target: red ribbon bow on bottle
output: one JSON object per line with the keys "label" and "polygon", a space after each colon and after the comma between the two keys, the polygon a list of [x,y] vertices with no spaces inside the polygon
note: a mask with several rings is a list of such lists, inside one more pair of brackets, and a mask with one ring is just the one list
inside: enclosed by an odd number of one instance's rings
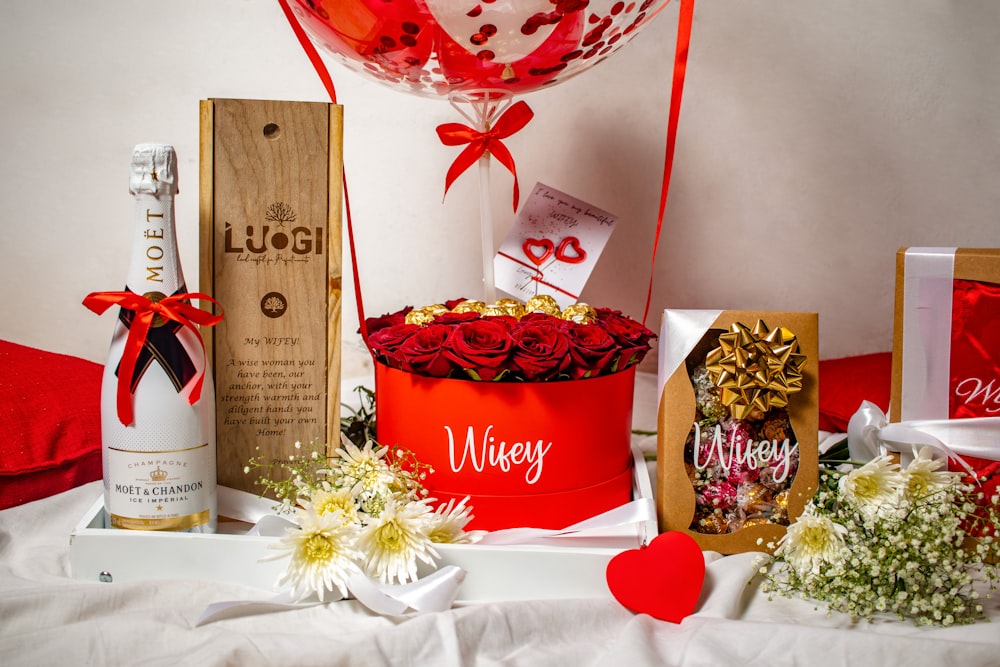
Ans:
{"label": "red ribbon bow on bottle", "polygon": [[513,157],[501,140],[510,136],[522,129],[533,118],[533,112],[525,102],[519,101],[506,110],[497,120],[493,127],[483,132],[459,123],[446,123],[438,126],[436,130],[442,143],[449,146],[469,144],[458,156],[451,165],[446,175],[445,195],[453,182],[479,158],[488,150],[502,164],[509,170],[514,178],[513,191],[513,207],[516,212],[519,198],[519,187]]}
{"label": "red ribbon bow on bottle", "polygon": [[[168,296],[156,303],[144,296],[128,291],[113,292],[95,292],[84,298],[83,305],[100,316],[114,304],[133,312],[134,316],[130,326],[118,372],[117,399],[117,414],[122,424],[129,427],[134,421],[134,417],[130,386],[140,352],[147,341],[147,336],[156,316],[176,322],[195,333],[205,355],[204,344],[196,325],[213,326],[219,323],[223,317],[192,306],[188,300],[195,299],[211,302],[221,310],[221,306],[209,296],[201,293],[182,293]],[[193,378],[194,384],[187,401],[192,405],[199,400],[203,384],[205,363]]]}

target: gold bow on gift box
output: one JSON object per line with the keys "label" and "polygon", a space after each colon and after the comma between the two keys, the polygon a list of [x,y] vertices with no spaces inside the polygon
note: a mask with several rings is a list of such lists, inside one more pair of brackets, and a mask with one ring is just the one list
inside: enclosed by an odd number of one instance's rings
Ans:
{"label": "gold bow on gift box", "polygon": [[756,411],[764,413],[773,408],[782,408],[788,406],[788,395],[802,390],[802,369],[807,357],[799,353],[799,345],[795,335],[783,326],[770,331],[763,320],[758,320],[752,330],[741,322],[731,324],[730,331],[719,336],[719,345],[706,356],[706,367],[714,383],[720,390],[720,398],[735,419],[744,419]]}

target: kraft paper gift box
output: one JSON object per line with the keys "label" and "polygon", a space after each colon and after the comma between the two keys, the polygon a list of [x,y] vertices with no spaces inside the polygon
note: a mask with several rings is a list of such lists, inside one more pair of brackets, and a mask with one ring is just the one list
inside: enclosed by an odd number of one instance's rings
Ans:
{"label": "kraft paper gift box", "polygon": [[665,310],[660,335],[659,363],[658,504],[661,531],[683,531],[693,537],[703,549],[726,553],[773,549],[788,524],[801,513],[817,487],[818,316],[814,312]]}

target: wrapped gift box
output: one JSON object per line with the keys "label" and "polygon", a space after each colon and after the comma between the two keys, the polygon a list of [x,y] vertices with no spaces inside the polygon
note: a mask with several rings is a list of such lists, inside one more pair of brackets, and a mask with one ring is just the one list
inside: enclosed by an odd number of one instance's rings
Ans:
{"label": "wrapped gift box", "polygon": [[661,531],[676,530],[690,534],[703,549],[727,553],[771,549],[812,497],[817,481],[818,316],[813,312],[665,310],[661,327],[659,365],[660,387],[658,450],[658,500]]}
{"label": "wrapped gift box", "polygon": [[890,419],[897,422],[918,419],[944,419],[1000,416],[1000,249],[904,248],[897,252],[897,266],[892,385]]}
{"label": "wrapped gift box", "polygon": [[[892,388],[889,419],[893,422],[979,418],[1000,418],[1000,249],[914,247],[899,249],[897,259]],[[980,439],[967,442],[942,435],[947,441],[947,446],[975,471],[987,498],[996,493],[1000,482],[1000,442],[984,446]],[[951,459],[949,468],[960,473],[965,467]],[[933,432],[935,426],[917,426]],[[947,425],[938,425],[946,434]]]}

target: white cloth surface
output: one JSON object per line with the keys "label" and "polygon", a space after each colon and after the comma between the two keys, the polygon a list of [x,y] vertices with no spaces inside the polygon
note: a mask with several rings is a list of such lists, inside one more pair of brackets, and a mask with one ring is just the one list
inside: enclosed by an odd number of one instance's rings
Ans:
{"label": "white cloth surface", "polygon": [[708,553],[708,577],[695,613],[677,625],[627,611],[611,599],[535,600],[459,606],[445,612],[381,618],[352,601],[222,621],[195,628],[195,620],[209,604],[226,600],[271,598],[275,591],[181,579],[132,584],[82,582],[70,577],[69,534],[102,490],[99,481],[50,498],[0,512],[0,666],[97,665],[244,665],[574,665],[851,665],[952,665],[968,667],[1000,665],[1000,601],[984,601],[991,622],[951,628],[916,628],[907,622],[885,619],[870,624],[827,613],[810,601],[766,598],[754,584],[754,553],[723,557]]}

